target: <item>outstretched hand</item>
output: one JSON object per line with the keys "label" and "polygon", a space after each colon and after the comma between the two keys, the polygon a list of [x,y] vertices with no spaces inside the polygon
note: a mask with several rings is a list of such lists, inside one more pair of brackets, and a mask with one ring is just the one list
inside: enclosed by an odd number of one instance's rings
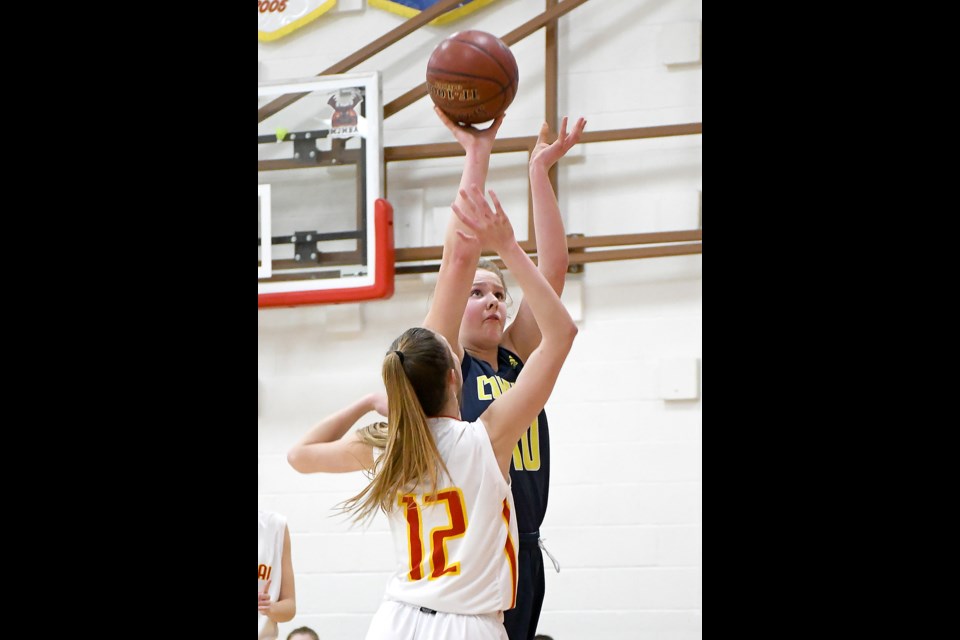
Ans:
{"label": "outstretched hand", "polygon": [[454,137],[466,152],[477,151],[485,151],[488,155],[492,150],[496,135],[506,114],[497,117],[487,129],[478,129],[470,125],[461,125],[451,120],[439,107],[435,106],[434,109],[443,124],[450,130]]}
{"label": "outstretched hand", "polygon": [[548,170],[579,141],[586,123],[585,119],[580,117],[568,135],[567,128],[568,117],[563,117],[560,128],[560,132],[556,140],[552,143],[547,142],[549,135],[549,128],[546,122],[542,124],[536,145],[531,153],[530,162],[531,169],[536,164]]}
{"label": "outstretched hand", "polygon": [[[459,199],[451,205],[454,212],[461,221],[474,233],[484,249],[488,249],[501,253],[515,243],[514,231],[509,219],[505,213],[499,200],[493,190],[488,191],[495,207],[492,209],[477,185],[472,185],[470,190],[459,189]],[[458,232],[465,237],[464,233]]]}

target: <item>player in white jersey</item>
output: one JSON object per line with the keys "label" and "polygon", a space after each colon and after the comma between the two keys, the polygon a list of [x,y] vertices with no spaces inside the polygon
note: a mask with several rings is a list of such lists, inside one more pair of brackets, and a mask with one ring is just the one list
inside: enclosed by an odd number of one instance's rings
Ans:
{"label": "player in white jersey", "polygon": [[[509,221],[492,191],[493,209],[475,185],[469,192],[462,190],[453,211],[476,236],[458,231],[445,248],[435,295],[457,303],[444,310],[431,309],[424,326],[406,330],[391,346],[382,366],[388,406],[379,395],[370,395],[333,414],[314,427],[288,454],[289,463],[301,473],[371,471],[371,484],[344,504],[361,521],[382,509],[389,518],[398,564],[367,635],[367,640],[446,640],[452,638],[507,640],[501,612],[514,606],[516,591],[517,530],[509,479],[514,446],[547,401],[578,330],[558,297],[516,241]],[[496,251],[520,284],[544,336],[509,393],[494,401],[474,423],[460,421],[461,375],[460,356],[435,328],[441,323],[462,316],[482,244]],[[366,413],[377,410],[389,419],[351,433],[350,428]]]}
{"label": "player in white jersey", "polygon": [[290,539],[285,517],[273,512],[258,510],[258,640],[275,640],[278,636],[277,623],[291,620],[295,614],[295,584],[292,563]]}

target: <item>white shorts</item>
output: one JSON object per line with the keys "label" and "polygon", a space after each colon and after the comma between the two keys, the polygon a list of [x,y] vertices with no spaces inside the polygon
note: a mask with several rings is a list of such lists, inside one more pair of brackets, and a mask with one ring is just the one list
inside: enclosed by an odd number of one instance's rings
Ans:
{"label": "white shorts", "polygon": [[504,627],[502,612],[480,615],[466,615],[440,612],[432,613],[422,611],[420,607],[386,599],[381,605],[374,616],[366,636],[366,640],[445,640],[458,639],[481,640],[509,640]]}

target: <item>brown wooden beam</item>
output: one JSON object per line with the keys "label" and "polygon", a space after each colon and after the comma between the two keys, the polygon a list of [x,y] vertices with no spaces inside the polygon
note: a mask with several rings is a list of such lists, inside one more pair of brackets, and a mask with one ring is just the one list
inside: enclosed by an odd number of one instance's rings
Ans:
{"label": "brown wooden beam", "polygon": [[[394,29],[318,74],[317,76],[337,74],[347,71],[370,58],[458,4],[463,0],[442,0],[430,8],[409,19]],[[258,109],[258,124],[307,95],[309,93],[294,93],[281,96]]]}
{"label": "brown wooden beam", "polygon": [[[440,260],[442,256],[443,246],[428,246],[426,247],[404,248],[395,248],[395,262],[412,262],[417,261]],[[485,256],[496,255],[493,252],[485,251],[481,254]]]}
{"label": "brown wooden beam", "polygon": [[[558,133],[558,51],[557,20],[553,19],[545,25],[544,78],[544,108],[545,118],[549,131]],[[531,188],[528,192],[528,240],[536,242],[536,226]],[[554,164],[548,170],[548,179],[555,195],[559,198],[558,183],[558,165]],[[556,5],[558,0],[546,0],[546,6],[547,12]]]}
{"label": "brown wooden beam", "polygon": [[[655,247],[597,251],[582,253],[570,256],[570,264],[583,264],[596,262],[615,261],[623,260],[698,254],[702,254],[702,243],[692,243],[688,244],[668,245]],[[496,263],[500,268],[506,270],[507,268],[500,259],[493,259],[492,262]],[[536,263],[536,256],[530,258]]]}
{"label": "brown wooden beam", "polygon": [[555,21],[581,5],[588,0],[564,0],[553,7],[532,18],[512,31],[501,37],[501,41],[510,46],[522,40],[542,27],[551,22]]}
{"label": "brown wooden beam", "polygon": [[[576,249],[606,247],[622,247],[626,245],[674,243],[681,242],[702,241],[702,229],[692,230],[597,236],[589,237],[568,237],[568,249]],[[403,262],[434,260],[441,260],[443,246],[428,246],[412,248],[396,248],[395,253],[395,262]],[[535,251],[534,242],[528,241],[519,243],[524,250],[529,253]],[[579,263],[573,261],[574,255],[570,254],[571,263]],[[491,252],[484,252],[484,255],[496,255]],[[592,255],[588,252],[579,255]]]}
{"label": "brown wooden beam", "polygon": [[[545,119],[551,132],[559,133],[559,111],[558,107],[559,93],[558,27],[557,20],[553,19],[545,27]],[[559,199],[558,180],[558,164],[554,164],[548,171],[548,177],[555,193]],[[529,229],[535,229],[531,202],[529,209]],[[547,0],[547,10],[556,5],[557,0]]]}
{"label": "brown wooden beam", "polygon": [[581,142],[602,142],[665,137],[702,134],[702,123],[686,123],[684,124],[668,125],[649,127],[589,132],[585,132],[581,137]]}
{"label": "brown wooden beam", "polygon": [[[500,38],[508,46],[514,44],[550,22],[555,20],[576,8],[588,0],[565,0],[565,1],[542,13]],[[428,94],[425,82],[410,90],[394,100],[384,105],[383,116],[385,120]]]}
{"label": "brown wooden beam", "polygon": [[[590,142],[602,142],[702,134],[702,123],[686,123],[673,125],[601,131],[585,132],[581,138],[581,143]],[[384,163],[403,161],[462,156],[465,152],[458,142],[384,147]],[[498,139],[494,142],[493,153],[530,152],[538,139],[534,136]],[[307,168],[338,163],[305,163],[292,160],[258,160],[258,171],[301,168]],[[359,150],[347,150],[343,152],[345,160],[355,162],[359,160]]]}
{"label": "brown wooden beam", "polygon": [[[558,102],[559,87],[558,76],[559,67],[558,22],[554,17],[545,26],[545,119],[552,132],[556,132],[559,125]],[[546,0],[547,12],[557,5],[557,0]]]}
{"label": "brown wooden beam", "polygon": [[[654,247],[604,251],[598,251],[583,253],[576,256],[571,255],[571,264],[583,264],[595,262],[617,261],[626,260],[702,254],[702,243],[692,243]],[[400,274],[426,273],[437,272],[439,268],[439,263],[419,265],[408,265],[400,264],[398,259],[395,269],[395,273]],[[507,269],[502,261],[498,259],[491,260],[502,269]],[[536,263],[536,257],[530,258]]]}
{"label": "brown wooden beam", "polygon": [[696,241],[702,241],[702,229],[634,234],[626,234],[568,238],[568,248],[573,249],[633,245],[642,244],[657,244]]}
{"label": "brown wooden beam", "polygon": [[[459,143],[453,142],[451,143],[436,143],[417,145],[409,145],[393,147],[384,147],[384,161],[387,162],[463,156],[464,152]],[[512,138],[497,139],[494,144],[493,153],[528,152],[536,142],[536,137],[520,137]]]}
{"label": "brown wooden beam", "polygon": [[702,254],[702,243],[667,245],[662,246],[589,252],[570,256],[570,264],[580,264],[609,261],[684,255],[697,254]]}
{"label": "brown wooden beam", "polygon": [[[584,132],[580,142],[603,142],[702,134],[702,123],[686,123],[682,124],[588,132]],[[458,142],[384,147],[384,161],[389,162],[463,156],[464,152]],[[537,136],[496,139],[492,153],[528,152],[536,145]]]}

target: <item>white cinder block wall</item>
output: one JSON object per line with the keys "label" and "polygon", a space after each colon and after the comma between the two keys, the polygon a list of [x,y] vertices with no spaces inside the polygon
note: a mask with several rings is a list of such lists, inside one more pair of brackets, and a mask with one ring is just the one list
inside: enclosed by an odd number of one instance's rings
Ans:
{"label": "white cinder block wall", "polygon": [[[584,274],[569,277],[564,300],[579,319],[580,333],[548,407],[552,435],[553,474],[549,510],[542,532],[563,570],[558,575],[550,569],[540,631],[560,640],[694,639],[702,637],[702,261],[701,255],[588,264]],[[258,310],[258,507],[280,511],[289,518],[297,583],[298,616],[281,627],[281,639],[296,626],[308,624],[325,640],[361,639],[379,602],[392,561],[389,533],[382,518],[363,530],[332,516],[331,507],[360,489],[362,476],[300,476],[287,466],[284,452],[317,419],[380,385],[379,368],[386,346],[404,329],[422,322],[433,286],[432,276],[401,276],[392,299],[371,303]],[[702,121],[701,0],[591,0],[560,20],[560,114],[587,117],[589,131]],[[702,136],[686,136],[646,141],[599,143],[577,147],[560,165],[560,201],[568,232],[595,235],[695,228],[701,222]],[[365,6],[360,0],[339,0],[339,9],[276,43],[258,44],[258,80],[269,81],[313,75],[402,23],[401,17]],[[476,28],[503,35],[543,10],[540,0],[501,0],[452,24],[425,28],[358,67],[354,71],[381,70],[385,103],[423,81],[424,65],[435,44],[455,30]],[[399,229],[406,216],[424,215],[425,244],[438,243],[446,211],[459,179],[460,159],[391,163],[386,186]],[[535,135],[543,118],[543,36],[540,32],[513,46],[521,73],[519,93],[502,128],[501,137]],[[520,238],[526,238],[526,154],[494,155],[488,185],[499,192]],[[425,98],[383,123],[386,146],[451,141]]]}

